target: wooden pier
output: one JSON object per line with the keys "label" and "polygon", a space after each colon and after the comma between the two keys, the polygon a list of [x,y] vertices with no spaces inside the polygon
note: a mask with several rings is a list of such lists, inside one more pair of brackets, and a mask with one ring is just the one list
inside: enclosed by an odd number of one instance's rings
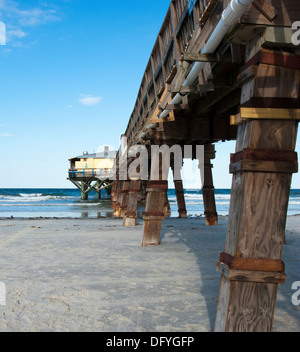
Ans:
{"label": "wooden pier", "polygon": [[[143,145],[149,152],[152,145],[182,146],[192,146],[193,152],[191,158],[195,158],[196,145],[204,145],[204,175],[203,194],[206,224],[210,226],[218,225],[218,217],[215,202],[212,169],[212,161],[215,157],[214,142],[236,140],[236,153],[231,156],[228,172],[232,173],[232,188],[228,229],[224,251],[219,258],[218,267],[221,277],[220,292],[215,331],[271,331],[278,285],[285,282],[284,264],[281,259],[292,174],[298,171],[298,158],[295,149],[300,109],[299,93],[300,77],[300,47],[293,44],[292,24],[300,19],[300,3],[293,0],[249,0],[199,1],[172,0],[148,62],[125,134],[128,149],[135,145]],[[124,217],[124,226],[135,226],[137,202],[140,198],[145,204],[145,212],[142,245],[158,245],[160,240],[161,221],[169,214],[167,197],[168,181],[154,178],[155,170],[150,167],[147,180],[116,179],[112,189],[112,204],[116,217]],[[175,182],[179,216],[186,217],[186,210],[182,181]],[[128,167],[135,157],[128,157]],[[162,174],[162,162],[158,173]],[[122,157],[119,151],[117,162]]]}

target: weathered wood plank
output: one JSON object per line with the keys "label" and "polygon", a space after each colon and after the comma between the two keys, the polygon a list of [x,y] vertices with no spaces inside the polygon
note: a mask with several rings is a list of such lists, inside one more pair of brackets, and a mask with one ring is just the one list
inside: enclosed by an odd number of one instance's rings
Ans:
{"label": "weathered wood plank", "polygon": [[234,270],[230,269],[221,262],[218,267],[218,271],[229,281],[250,282],[263,283],[284,284],[286,279],[286,274],[277,272],[273,272],[267,271],[268,272],[258,271],[238,270]]}
{"label": "weathered wood plank", "polygon": [[199,54],[187,52],[182,53],[182,59],[183,61],[192,62],[198,62],[225,63],[233,63],[233,60],[231,54],[230,56],[226,56],[218,54],[205,54],[199,53]]}
{"label": "weathered wood plank", "polygon": [[277,15],[278,12],[274,6],[273,7],[271,3],[268,3],[268,1],[260,0],[254,0],[253,3],[254,7],[260,12],[271,22],[272,22]]}
{"label": "weathered wood plank", "polygon": [[262,108],[246,107],[242,107],[240,110],[240,115],[241,119],[267,119],[294,120],[300,120],[300,109],[291,109],[285,108],[287,109],[279,108]]}

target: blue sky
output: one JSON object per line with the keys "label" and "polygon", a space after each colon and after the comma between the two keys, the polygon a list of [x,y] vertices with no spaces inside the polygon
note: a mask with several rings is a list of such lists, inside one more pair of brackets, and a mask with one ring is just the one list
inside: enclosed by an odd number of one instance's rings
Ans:
{"label": "blue sky", "polygon": [[[135,102],[143,74],[158,33],[171,0],[150,1],[124,0],[107,1],[99,0],[60,0],[50,1],[28,0],[22,1],[0,0],[0,21],[5,23],[7,31],[7,45],[0,47],[0,149],[1,165],[0,188],[37,187],[73,187],[67,179],[68,159],[80,154],[85,150],[92,152],[104,145],[118,146],[119,137],[125,130]],[[228,174],[229,156],[230,152],[234,152],[234,142],[217,144],[217,156],[214,169],[215,185],[219,188],[230,188],[232,176]],[[294,176],[293,187],[300,188],[300,174]],[[196,174],[195,167],[190,166]],[[199,179],[197,174],[194,178]]]}

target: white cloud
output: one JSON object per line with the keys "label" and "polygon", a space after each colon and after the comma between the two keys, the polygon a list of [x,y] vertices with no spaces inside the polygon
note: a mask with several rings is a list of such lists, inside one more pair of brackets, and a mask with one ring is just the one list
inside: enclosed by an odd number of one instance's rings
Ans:
{"label": "white cloud", "polygon": [[10,134],[0,134],[1,137],[12,137],[12,135]]}
{"label": "white cloud", "polygon": [[51,22],[57,21],[60,19],[59,18],[56,14],[56,10],[50,9],[45,9],[33,8],[35,9],[23,10],[17,10],[16,13],[18,15],[20,24],[23,26],[35,26]]}
{"label": "white cloud", "polygon": [[79,102],[83,105],[87,106],[91,106],[95,105],[99,103],[103,100],[103,98],[99,96],[85,95],[81,95],[81,99],[80,97]]}
{"label": "white cloud", "polygon": [[0,0],[0,9],[1,13],[3,13],[5,17],[13,19],[14,24],[16,21],[22,26],[34,26],[51,22],[60,20],[60,19],[55,8],[51,8],[46,4],[44,2],[43,7],[26,8],[26,9],[19,7],[23,6],[15,1],[11,0]]}
{"label": "white cloud", "polygon": [[[44,2],[39,6],[29,7],[23,2],[19,2],[12,0],[0,0],[0,20],[4,22],[6,27],[6,32],[7,42],[14,44],[16,38],[19,40],[28,35],[22,28],[38,27],[37,26],[61,20],[57,8]],[[16,46],[22,46],[19,41]]]}
{"label": "white cloud", "polygon": [[16,30],[11,30],[7,31],[7,35],[9,36],[13,36],[18,38],[22,38],[26,36],[27,34],[23,31],[20,29],[14,29]]}
{"label": "white cloud", "polygon": [[75,107],[72,105],[68,105],[67,108],[73,109]]}

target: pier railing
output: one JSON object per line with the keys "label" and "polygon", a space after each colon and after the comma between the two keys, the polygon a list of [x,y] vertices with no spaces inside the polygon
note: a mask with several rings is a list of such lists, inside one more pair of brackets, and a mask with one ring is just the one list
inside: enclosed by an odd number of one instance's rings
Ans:
{"label": "pier railing", "polygon": [[[135,140],[141,132],[141,129],[150,118],[157,107],[164,92],[167,84],[171,84],[175,76],[180,69],[182,53],[186,50],[196,28],[200,30],[207,18],[218,2],[217,0],[198,0],[194,2],[186,0],[176,0],[172,1],[154,46],[143,77],[134,108],[125,133],[129,144]],[[192,8],[190,4],[195,4]]]}
{"label": "pier railing", "polygon": [[80,169],[70,169],[69,172],[69,178],[73,179],[76,178],[98,178],[113,179],[114,174],[112,169],[107,169],[109,170],[103,169],[87,168],[84,168]]}

